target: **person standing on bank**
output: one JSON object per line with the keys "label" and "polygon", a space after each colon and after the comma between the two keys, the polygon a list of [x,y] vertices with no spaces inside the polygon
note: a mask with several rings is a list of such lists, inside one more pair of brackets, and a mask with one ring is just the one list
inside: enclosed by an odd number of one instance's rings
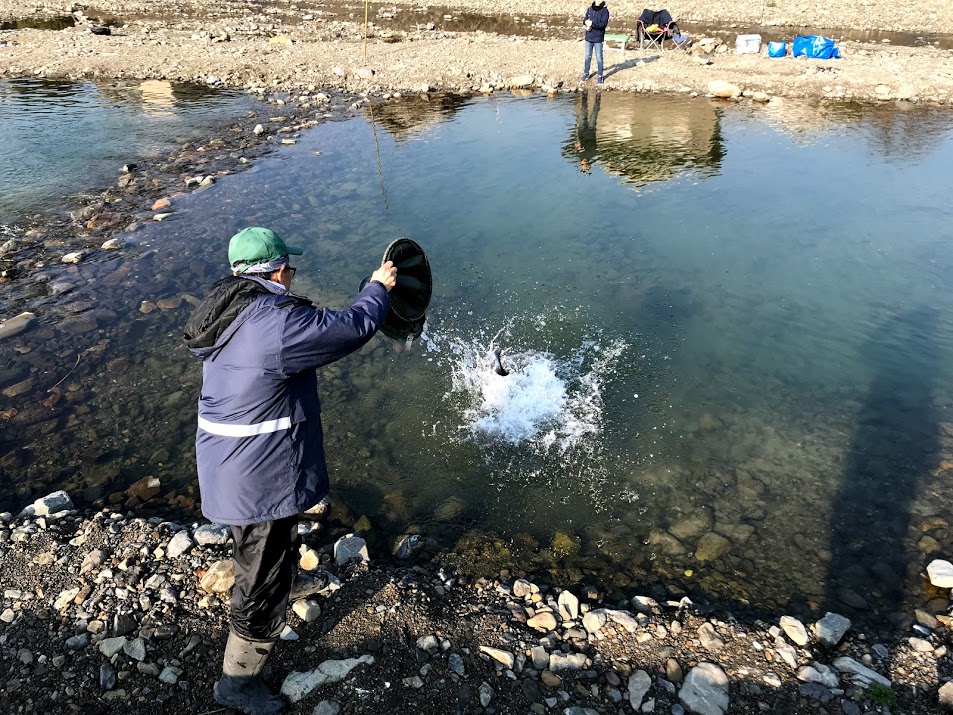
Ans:
{"label": "person standing on bank", "polygon": [[609,11],[604,0],[593,0],[592,4],[587,8],[584,19],[585,33],[585,61],[582,82],[589,80],[592,53],[595,49],[597,64],[597,81],[599,85],[603,84],[603,47],[605,32],[609,22]]}
{"label": "person standing on bank", "polygon": [[203,382],[198,407],[196,453],[203,514],[213,522],[228,524],[232,533],[235,580],[231,600],[230,630],[224,656],[222,677],[213,688],[217,703],[250,715],[273,715],[287,711],[288,700],[271,692],[260,674],[285,624],[286,611],[297,569],[297,516],[324,500],[329,490],[315,369],[352,353],[369,341],[386,319],[397,271],[389,261],[379,267],[359,295],[342,311],[317,308],[310,301],[289,291],[295,271],[288,258],[303,251],[286,245],[275,232],[261,227],[244,228],[230,239],[228,254],[232,275],[216,283],[187,322],[184,337],[191,352],[203,361]]}

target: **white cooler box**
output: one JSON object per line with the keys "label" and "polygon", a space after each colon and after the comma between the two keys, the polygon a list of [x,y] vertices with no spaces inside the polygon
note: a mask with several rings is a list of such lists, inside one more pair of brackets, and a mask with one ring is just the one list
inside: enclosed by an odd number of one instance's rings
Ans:
{"label": "white cooler box", "polygon": [[756,54],[760,52],[761,42],[762,39],[760,34],[747,34],[743,35],[738,35],[736,39],[736,51],[740,54]]}

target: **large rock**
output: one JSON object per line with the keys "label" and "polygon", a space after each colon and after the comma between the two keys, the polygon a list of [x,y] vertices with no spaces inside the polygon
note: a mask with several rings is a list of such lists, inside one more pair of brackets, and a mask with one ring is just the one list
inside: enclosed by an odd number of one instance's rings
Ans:
{"label": "large rock", "polygon": [[587,632],[594,633],[600,630],[608,622],[608,614],[606,609],[596,609],[586,613],[583,619],[583,625]]}
{"label": "large rock", "polygon": [[341,538],[334,544],[334,557],[336,565],[344,565],[352,561],[357,561],[362,563],[366,563],[370,561],[366,541],[362,538],[352,534]]}
{"label": "large rock", "polygon": [[608,619],[625,630],[629,633],[635,633],[639,626],[638,622],[632,614],[626,611],[610,609],[606,613]]}
{"label": "large rock", "polygon": [[716,97],[723,98],[734,98],[741,95],[741,89],[732,83],[722,80],[712,80],[707,84],[708,93]]}
{"label": "large rock", "polygon": [[200,546],[217,545],[225,545],[231,538],[231,533],[229,527],[225,525],[214,523],[210,523],[201,526],[196,529],[193,536],[195,540]]}
{"label": "large rock", "polygon": [[18,335],[26,330],[35,319],[35,314],[28,312],[24,312],[1,323],[0,324],[0,340]]}
{"label": "large rock", "polygon": [[789,616],[782,616],[780,619],[780,626],[791,641],[800,646],[807,645],[809,638],[807,632],[803,624],[796,618]]}
{"label": "large rock", "polygon": [[891,682],[890,680],[869,668],[848,657],[842,657],[837,659],[833,662],[833,666],[839,671],[851,675],[854,683],[863,687],[867,687],[871,683],[877,683],[885,687],[891,687]]}
{"label": "large rock", "polygon": [[729,685],[727,676],[720,667],[712,663],[702,662],[691,670],[685,678],[684,683],[679,693],[679,700],[688,711],[697,715],[723,715],[727,712],[729,705],[729,698],[728,693]]}
{"label": "large rock", "polygon": [[176,558],[189,551],[193,545],[193,541],[187,530],[183,530],[176,533],[170,541],[166,549],[166,555],[171,558]]}
{"label": "large rock", "polygon": [[953,588],[953,565],[948,561],[939,559],[935,559],[928,565],[927,570],[929,579],[932,585],[939,588]]}
{"label": "large rock", "polygon": [[839,643],[851,626],[850,620],[845,617],[835,613],[827,612],[824,617],[815,623],[813,628],[815,636],[821,644],[830,647],[834,647]]}
{"label": "large rock", "polygon": [[670,526],[668,532],[680,540],[695,540],[711,530],[714,520],[712,513],[707,509],[699,509],[697,512],[678,522]]}
{"label": "large rock", "polygon": [[201,587],[206,591],[212,593],[224,593],[230,590],[234,584],[234,565],[231,559],[219,561],[212,563],[200,580]]}
{"label": "large rock", "polygon": [[358,658],[353,658],[341,660],[329,660],[322,663],[315,669],[303,672],[292,672],[284,680],[281,687],[281,692],[293,703],[300,701],[316,689],[326,684],[338,682],[344,679],[353,670],[361,664],[374,664],[373,656],[365,655]]}
{"label": "large rock", "polygon": [[629,676],[628,683],[628,695],[631,706],[637,712],[641,706],[642,701],[650,688],[652,683],[651,678],[645,670],[639,670]]}
{"label": "large rock", "polygon": [[32,505],[36,516],[44,516],[62,511],[73,509],[73,504],[68,494],[64,491],[60,490],[52,493],[35,501]]}

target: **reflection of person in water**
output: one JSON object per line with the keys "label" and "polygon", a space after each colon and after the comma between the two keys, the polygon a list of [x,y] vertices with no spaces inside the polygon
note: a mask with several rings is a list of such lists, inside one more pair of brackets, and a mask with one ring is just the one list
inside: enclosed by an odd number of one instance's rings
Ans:
{"label": "reflection of person in water", "polygon": [[589,110],[589,92],[580,92],[576,107],[576,130],[575,147],[580,163],[580,170],[585,173],[589,173],[592,162],[597,158],[597,148],[596,127],[601,98],[601,94],[596,92],[591,114]]}

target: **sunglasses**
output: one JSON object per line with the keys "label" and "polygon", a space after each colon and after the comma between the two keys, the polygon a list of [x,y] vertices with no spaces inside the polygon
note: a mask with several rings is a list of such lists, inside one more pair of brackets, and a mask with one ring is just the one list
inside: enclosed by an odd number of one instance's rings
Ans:
{"label": "sunglasses", "polygon": [[289,275],[289,279],[293,279],[298,268],[290,266],[286,266],[285,269]]}

